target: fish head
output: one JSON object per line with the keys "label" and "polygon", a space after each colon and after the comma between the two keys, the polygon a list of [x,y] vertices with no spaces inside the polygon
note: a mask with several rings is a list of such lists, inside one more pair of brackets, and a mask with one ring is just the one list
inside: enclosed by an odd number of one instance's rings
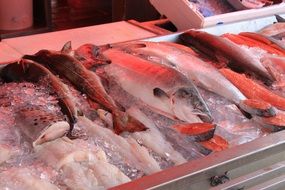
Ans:
{"label": "fish head", "polygon": [[34,61],[40,63],[45,60],[49,59],[53,54],[58,54],[58,52],[54,51],[46,50],[44,49],[39,51],[35,54],[33,55],[25,55],[21,58]]}
{"label": "fish head", "polygon": [[100,47],[93,44],[85,44],[81,46],[74,51],[74,57],[82,63],[86,68],[97,67],[103,65],[110,64],[111,62],[112,61],[105,56],[104,56],[102,52],[109,48],[104,46]]}
{"label": "fish head", "polygon": [[39,106],[27,105],[15,111],[15,127],[20,130],[21,133],[26,137],[28,141],[32,142],[36,142],[36,144],[41,144],[55,139],[64,135],[69,131],[70,127],[66,120],[64,115],[59,112],[54,112],[54,110],[49,110],[48,106]]}
{"label": "fish head", "polygon": [[100,48],[97,46],[93,44],[86,44],[82,45],[75,50],[75,55],[79,58],[89,58],[96,57],[98,56],[100,52]]}
{"label": "fish head", "polygon": [[173,93],[170,98],[173,110],[173,111],[178,118],[181,119],[190,123],[197,122],[201,122],[201,120],[205,122],[211,123],[213,120],[211,116],[210,112],[206,104],[200,95],[197,89],[196,88],[182,87],[184,88],[180,88]]}

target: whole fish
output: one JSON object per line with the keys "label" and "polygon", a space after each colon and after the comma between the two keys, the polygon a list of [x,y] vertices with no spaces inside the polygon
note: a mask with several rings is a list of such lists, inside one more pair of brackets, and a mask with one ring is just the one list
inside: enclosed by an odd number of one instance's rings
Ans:
{"label": "whole fish", "polygon": [[146,130],[147,128],[140,122],[127,114],[118,106],[116,104],[113,99],[109,96],[101,82],[100,78],[93,72],[85,68],[80,61],[69,55],[64,53],[60,52],[45,50],[41,50],[34,55],[27,55],[23,57],[25,57],[37,61],[46,67],[49,68],[59,75],[66,78],[73,84],[82,92],[86,94],[90,99],[102,105],[106,110],[111,112],[113,116],[114,128],[115,133],[119,134],[124,131],[128,131],[130,132]]}
{"label": "whole fish", "polygon": [[133,96],[138,98],[159,112],[169,117],[192,123],[193,122],[201,122],[201,119],[207,122],[211,122],[212,118],[209,110],[193,82],[177,71],[166,66],[151,62],[116,49],[110,49],[102,53],[113,62],[105,67],[106,74],[110,77],[113,77],[118,84],[126,91]]}
{"label": "whole fish", "polygon": [[[72,130],[73,124],[76,120],[77,117],[80,112],[74,104],[73,100],[68,88],[54,75],[48,70],[44,67],[32,61],[23,60],[19,63],[10,64],[3,68],[1,72],[1,76],[7,81],[16,81],[21,82],[28,81],[37,83],[42,80],[46,80],[49,86],[45,87],[50,87],[53,93],[55,93],[61,109],[68,118],[69,122],[66,121],[66,117],[63,115],[61,111],[54,111],[53,109],[49,109],[48,105],[38,104],[40,105],[34,105],[30,102],[26,102],[26,104],[20,101],[14,102],[15,106],[14,107],[16,126],[22,133],[26,137],[31,141],[32,141],[34,146],[53,140],[62,136],[66,134]],[[34,101],[37,101],[35,93]]]}
{"label": "whole fish", "polygon": [[[263,114],[267,114],[266,110],[260,110],[260,107],[250,107],[247,99],[239,89],[237,88],[214,67],[210,64],[197,57],[193,50],[185,46],[173,43],[169,43],[161,42],[158,43],[154,42],[145,42],[141,41],[136,43],[143,45],[134,45],[134,43],[130,44],[130,49],[126,50],[140,55],[143,55],[147,58],[158,57],[159,62],[163,64],[174,68],[184,74],[190,79],[198,86],[224,97],[238,105],[246,111],[252,114],[256,114],[258,109],[260,114],[265,113]],[[273,112],[270,113],[274,114]]]}
{"label": "whole fish", "polygon": [[248,37],[256,40],[261,42],[265,44],[273,47],[283,52],[284,54],[285,52],[285,44],[284,44],[278,40],[275,39],[271,37],[256,33],[248,32],[241,32],[243,33],[239,33],[239,35]]}
{"label": "whole fish", "polygon": [[66,43],[65,44],[61,50],[62,53],[68,54],[72,56],[82,63],[85,68],[89,69],[95,66],[109,64],[110,62],[110,60],[109,60],[101,54],[101,50],[102,51],[105,49],[109,48],[109,45],[104,46],[100,46],[100,47],[93,44],[84,44],[78,47],[77,49],[73,50],[72,49],[71,41],[70,41]]}
{"label": "whole fish", "polygon": [[262,100],[269,103],[279,109],[284,110],[285,110],[285,98],[278,95],[272,92],[266,88],[255,82],[249,78],[242,74],[237,73],[229,69],[228,69],[222,68],[224,69],[220,69],[221,73],[235,85],[247,98],[251,99],[255,99]]}
{"label": "whole fish", "polygon": [[267,79],[273,80],[271,76],[259,60],[255,58],[249,53],[245,51],[240,47],[234,43],[227,39],[204,32],[200,31],[190,30],[180,35],[180,39],[184,42],[188,44],[193,46],[199,50],[212,57],[223,62],[234,64],[237,67],[241,67],[252,71]]}
{"label": "whole fish", "polygon": [[279,48],[277,48],[273,46],[267,44],[257,40],[250,37],[248,37],[241,35],[232,34],[226,33],[228,34],[223,34],[222,37],[226,38],[237,44],[241,46],[246,46],[250,47],[259,48],[265,51],[269,54],[274,54],[278,55],[283,56],[285,55],[285,52]]}

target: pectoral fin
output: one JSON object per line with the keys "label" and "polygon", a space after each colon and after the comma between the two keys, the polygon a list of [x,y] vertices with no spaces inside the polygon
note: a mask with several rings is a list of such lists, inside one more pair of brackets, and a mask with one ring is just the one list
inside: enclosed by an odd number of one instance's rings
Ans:
{"label": "pectoral fin", "polygon": [[283,22],[284,23],[285,22],[285,18],[284,18],[279,15],[275,14],[275,15],[277,22]]}

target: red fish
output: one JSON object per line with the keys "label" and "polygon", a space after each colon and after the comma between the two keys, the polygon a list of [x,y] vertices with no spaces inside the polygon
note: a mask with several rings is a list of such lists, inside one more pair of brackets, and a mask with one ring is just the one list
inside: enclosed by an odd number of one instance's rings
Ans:
{"label": "red fish", "polygon": [[252,99],[256,99],[265,101],[278,108],[278,109],[285,110],[285,98],[282,97],[272,92],[271,91],[250,79],[245,76],[244,74],[240,74],[233,71],[232,70],[223,68],[224,69],[220,69],[220,72],[238,88],[247,98]]}
{"label": "red fish", "polygon": [[241,45],[245,45],[249,47],[257,47],[262,49],[268,52],[269,53],[278,55],[285,56],[285,52],[282,51],[278,48],[273,47],[269,45],[255,39],[245,36],[241,35],[231,34],[228,33],[223,35],[222,36],[228,39],[237,44]]}

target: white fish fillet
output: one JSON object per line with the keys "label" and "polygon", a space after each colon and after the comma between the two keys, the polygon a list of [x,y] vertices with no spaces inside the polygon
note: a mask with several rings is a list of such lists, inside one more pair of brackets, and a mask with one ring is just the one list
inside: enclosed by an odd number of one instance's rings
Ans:
{"label": "white fish fillet", "polygon": [[77,125],[79,125],[79,126],[87,131],[90,137],[101,138],[113,146],[117,148],[116,149],[125,160],[127,162],[133,166],[134,167],[146,173],[147,174],[151,174],[157,172],[161,170],[159,165],[149,154],[147,150],[136,143],[133,139],[129,139],[127,140],[124,138],[120,136],[115,134],[110,130],[106,128],[101,127],[97,125],[88,119],[84,117],[80,117],[79,116]]}
{"label": "white fish fillet", "polygon": [[0,190],[59,190],[59,188],[53,184],[48,181],[48,180],[44,178],[40,178],[40,177],[35,175],[30,169],[26,168],[14,168],[1,173],[0,174]]}
{"label": "white fish fillet", "polygon": [[66,164],[62,167],[63,175],[63,181],[66,186],[71,190],[95,190],[104,189],[104,187],[98,185],[98,181],[95,175],[95,172],[86,167],[83,166],[79,163],[75,162],[71,162]]}
{"label": "white fish fillet", "polygon": [[[81,165],[80,162],[86,161],[86,162],[90,161],[94,161],[96,159],[94,154],[90,151],[84,151],[84,141],[81,141],[82,144],[78,143],[74,143],[74,142],[66,138],[60,138],[50,142],[44,144],[36,146],[35,150],[38,157],[40,159],[55,169],[58,170],[62,169],[63,173],[66,178],[63,181],[68,188],[75,189],[97,189],[98,185],[97,178],[86,171],[89,171]],[[73,182],[70,184],[71,180]],[[80,178],[81,180],[77,179]]]}
{"label": "white fish fillet", "polygon": [[148,130],[140,132],[136,132],[131,134],[132,137],[143,144],[143,145],[157,153],[161,156],[163,157],[167,157],[177,165],[181,164],[186,162],[186,161],[180,153],[174,150],[170,143],[169,143],[157,128],[153,122],[143,113],[137,108],[133,107],[127,110],[127,112],[132,116],[137,119],[145,125],[148,129]]}
{"label": "white fish fillet", "polygon": [[[36,147],[36,151],[40,158],[48,164],[56,169],[62,169],[63,173],[65,177],[64,181],[66,185],[71,189],[77,190],[78,189],[102,189],[102,187],[106,188],[125,183],[131,180],[126,176],[115,166],[109,163],[108,162],[106,155],[101,148],[95,146],[88,150],[88,145],[86,141],[78,139],[72,141],[66,138],[61,138],[51,142],[49,142],[42,145]],[[100,167],[104,167],[105,171],[100,168]]]}
{"label": "white fish fillet", "polygon": [[131,181],[130,178],[129,178],[124,174],[115,166],[107,162],[106,162],[99,160],[89,165],[89,168],[93,170],[95,175],[98,180],[98,184],[107,188],[113,187],[118,185],[121,184]]}

